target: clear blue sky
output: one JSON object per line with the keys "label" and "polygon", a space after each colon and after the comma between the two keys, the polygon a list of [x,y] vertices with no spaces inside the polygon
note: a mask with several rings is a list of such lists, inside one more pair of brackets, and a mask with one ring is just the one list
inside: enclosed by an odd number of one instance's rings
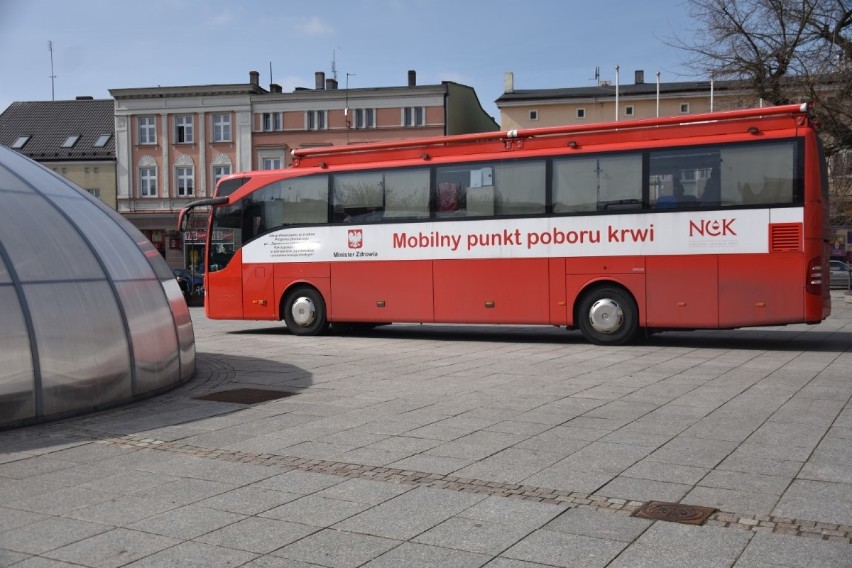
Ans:
{"label": "clear blue sky", "polygon": [[503,92],[503,73],[513,71],[516,89],[556,88],[594,85],[595,68],[600,66],[601,78],[615,81],[615,65],[621,67],[620,82],[632,84],[635,70],[644,69],[647,83],[660,71],[662,82],[697,79],[683,64],[685,53],[667,46],[666,41],[694,25],[683,0],[589,2],[577,0],[312,0],[0,0],[0,112],[14,101],[51,100],[51,67],[47,41],[52,41],[55,100],[72,99],[80,94],[109,99],[108,89],[248,82],[249,70],[258,70],[264,88],[273,80],[289,92],[295,87],[313,87],[316,70],[331,78],[333,59],[341,89],[348,79],[350,88],[406,85],[408,69],[416,70],[418,84],[437,84],[446,79],[474,87],[485,110],[499,119],[495,101]]}

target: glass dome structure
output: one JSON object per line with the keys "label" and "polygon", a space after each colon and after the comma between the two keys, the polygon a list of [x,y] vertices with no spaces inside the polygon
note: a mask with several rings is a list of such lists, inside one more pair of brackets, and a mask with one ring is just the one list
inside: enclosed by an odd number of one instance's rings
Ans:
{"label": "glass dome structure", "polygon": [[124,218],[85,191],[28,158],[0,146],[0,429],[93,410],[157,393],[191,378],[195,371],[196,358],[194,333],[187,305],[170,269],[154,246]]}

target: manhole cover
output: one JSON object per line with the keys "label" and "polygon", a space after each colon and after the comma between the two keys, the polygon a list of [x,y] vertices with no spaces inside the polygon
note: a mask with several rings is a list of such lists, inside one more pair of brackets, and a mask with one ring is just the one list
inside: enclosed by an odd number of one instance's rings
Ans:
{"label": "manhole cover", "polygon": [[717,509],[713,508],[683,504],[655,501],[651,501],[646,503],[632,514],[632,516],[641,518],[695,525],[700,525]]}
{"label": "manhole cover", "polygon": [[193,398],[199,400],[244,404],[250,405],[291,396],[298,394],[294,392],[247,388],[237,389],[217,392]]}

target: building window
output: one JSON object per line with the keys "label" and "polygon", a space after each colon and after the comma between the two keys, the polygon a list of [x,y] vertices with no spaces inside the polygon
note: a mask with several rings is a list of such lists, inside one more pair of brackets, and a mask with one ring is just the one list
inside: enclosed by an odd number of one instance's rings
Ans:
{"label": "building window", "polygon": [[19,149],[23,147],[27,143],[31,136],[27,135],[17,137],[13,144],[12,144],[11,148],[15,149]]}
{"label": "building window", "polygon": [[584,119],[586,117],[586,113],[585,108],[577,108],[576,111],[576,118],[580,119]]}
{"label": "building window", "polygon": [[155,167],[139,167],[139,177],[140,197],[157,197],[157,173]]}
{"label": "building window", "polygon": [[71,135],[66,138],[66,139],[61,146],[64,148],[71,148],[76,144],[80,137],[80,135]]}
{"label": "building window", "polygon": [[194,175],[192,167],[176,167],[176,177],[177,197],[188,197],[194,195]]}
{"label": "building window", "polygon": [[539,118],[538,111],[536,110],[530,110],[528,115],[530,121],[537,121]]}
{"label": "building window", "polygon": [[260,169],[266,170],[281,169],[281,157],[269,157],[262,159],[262,168]]}
{"label": "building window", "polygon": [[370,108],[368,109],[355,109],[355,128],[375,128],[375,109]]}
{"label": "building window", "polygon": [[231,174],[231,165],[217,165],[212,167],[212,188],[210,194],[213,195],[216,187],[220,179],[226,176]]}
{"label": "building window", "polygon": [[93,145],[94,147],[99,148],[103,147],[107,144],[110,139],[112,135],[110,134],[101,134],[97,139]]}
{"label": "building window", "polygon": [[689,113],[689,103],[681,103],[680,106],[680,112],[683,113]]}
{"label": "building window", "polygon": [[306,111],[306,130],[326,130],[326,121],[327,115],[326,111]]}
{"label": "building window", "polygon": [[98,188],[83,188],[92,195],[97,198],[100,198],[100,189]]}
{"label": "building window", "polygon": [[403,126],[408,127],[425,126],[425,107],[405,107],[403,110]]}
{"label": "building window", "polygon": [[282,129],[281,120],[281,113],[262,113],[262,131],[279,131]]}
{"label": "building window", "polygon": [[230,114],[213,114],[213,142],[227,142],[231,141],[231,118]]}
{"label": "building window", "polygon": [[193,121],[193,117],[190,115],[181,115],[175,117],[175,139],[176,143],[190,143],[194,142]]}
{"label": "building window", "polygon": [[632,105],[627,105],[625,108],[625,116],[631,117],[634,116],[634,106]]}
{"label": "building window", "polygon": [[138,127],[138,144],[156,144],[156,130],[155,117],[147,116],[149,117],[138,117],[137,121]]}

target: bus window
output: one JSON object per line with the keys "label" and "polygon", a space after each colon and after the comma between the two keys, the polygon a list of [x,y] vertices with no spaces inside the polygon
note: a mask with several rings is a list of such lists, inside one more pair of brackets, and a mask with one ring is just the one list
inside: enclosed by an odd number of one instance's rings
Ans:
{"label": "bus window", "polygon": [[395,171],[391,170],[384,172],[384,192],[385,204],[384,219],[388,220],[399,219],[423,219],[429,217],[429,187],[430,173],[428,169],[402,169]]}
{"label": "bus window", "polygon": [[721,158],[720,179],[722,205],[748,205],[791,204],[797,201],[795,188],[800,185],[800,180],[796,180],[797,162],[795,155],[796,143],[792,141],[783,141],[753,145],[723,147],[720,151]]}
{"label": "bus window", "polygon": [[[721,207],[775,205],[801,203],[801,182],[796,157],[797,143],[792,141],[774,141],[755,144],[741,144],[704,148],[680,148],[649,152],[649,186],[651,206],[656,208],[677,207]],[[684,187],[684,194],[679,198],[674,194],[678,181]]]}
{"label": "bus window", "polygon": [[501,163],[495,166],[494,185],[496,192],[495,209],[494,213],[501,216],[508,215],[519,215],[544,214],[546,207],[546,164],[544,160],[536,161],[521,161]]}
{"label": "bus window", "polygon": [[718,150],[678,148],[669,150],[653,151],[649,153],[649,203],[652,208],[662,208],[695,207],[702,205],[711,205],[719,200],[716,182],[718,174],[714,177],[713,172],[718,171],[720,157]]}
{"label": "bus window", "polygon": [[553,213],[566,213],[596,211],[607,211],[611,212],[642,209],[642,158],[640,153],[634,154],[604,155],[591,157],[555,159],[553,167]]}
{"label": "bus window", "polygon": [[382,172],[359,172],[357,173],[335,175],[333,179],[333,197],[334,214],[333,218],[334,222],[363,223],[381,221],[384,209],[384,199],[383,176]]}

